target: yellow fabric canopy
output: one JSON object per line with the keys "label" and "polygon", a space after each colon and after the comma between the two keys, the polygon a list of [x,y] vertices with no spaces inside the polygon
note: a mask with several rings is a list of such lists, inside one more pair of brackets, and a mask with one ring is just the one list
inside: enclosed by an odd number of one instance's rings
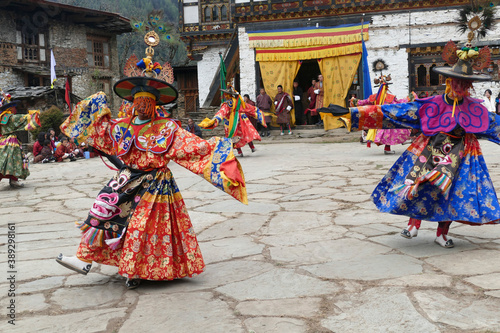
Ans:
{"label": "yellow fabric canopy", "polygon": [[[280,61],[278,62],[268,61],[259,62],[261,74],[266,92],[273,100],[277,93],[277,85],[283,85],[283,91],[289,94],[294,103],[293,92],[293,81],[299,71],[300,65],[300,61]],[[291,112],[291,125],[295,125],[295,113],[293,109]],[[276,121],[276,117],[273,113],[272,120],[272,125],[277,127]],[[273,103],[271,110],[274,114],[274,105]]]}
{"label": "yellow fabric canopy", "polygon": [[288,48],[256,49],[256,61],[288,61],[301,60],[316,59],[340,56],[356,53],[362,53],[362,42],[354,42],[356,43],[344,44],[339,44],[324,46],[314,46],[298,48]]}
{"label": "yellow fabric canopy", "polygon": [[[319,60],[320,69],[324,79],[324,99],[323,106],[327,106],[330,104],[345,106],[345,99],[361,61],[361,54],[355,54],[338,57],[328,58]],[[338,128],[339,123],[337,118],[329,114],[319,113],[324,122],[324,126],[325,130]]]}
{"label": "yellow fabric canopy", "polygon": [[[323,105],[327,106],[331,103],[341,105],[345,105],[344,101],[360,63],[362,51],[362,40],[368,40],[368,24],[347,24],[333,27],[313,27],[267,31],[248,31],[250,47],[256,49],[256,60],[260,65],[262,79],[267,93],[273,98],[277,93],[277,86],[281,84],[286,92],[292,95],[294,80],[300,67],[301,60],[317,59],[323,79],[324,99]],[[321,114],[326,129],[338,127],[339,123],[328,114]],[[293,111],[292,113],[292,124],[296,123]],[[276,124],[273,117],[273,125]]]}

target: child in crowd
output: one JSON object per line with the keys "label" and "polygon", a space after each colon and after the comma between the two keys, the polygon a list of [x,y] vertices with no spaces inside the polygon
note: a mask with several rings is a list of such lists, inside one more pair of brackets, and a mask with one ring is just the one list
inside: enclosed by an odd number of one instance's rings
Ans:
{"label": "child in crowd", "polygon": [[44,132],[40,132],[37,137],[37,141],[34,143],[33,148],[33,156],[36,157],[41,153],[42,148],[43,148],[46,135],[46,133]]}
{"label": "child in crowd", "polygon": [[52,149],[50,140],[46,139],[40,152],[34,159],[34,163],[44,163],[55,162],[55,160]]}
{"label": "child in crowd", "polygon": [[61,140],[61,144],[58,146],[54,155],[56,159],[57,162],[61,162],[65,160],[75,161],[76,159],[69,141],[67,137],[63,137]]}

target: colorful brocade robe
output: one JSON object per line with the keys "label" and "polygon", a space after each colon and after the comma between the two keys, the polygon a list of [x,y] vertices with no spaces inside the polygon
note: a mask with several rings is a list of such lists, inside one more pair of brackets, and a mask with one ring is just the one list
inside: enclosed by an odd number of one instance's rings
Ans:
{"label": "colorful brocade robe", "polygon": [[25,179],[29,176],[29,172],[27,159],[23,158],[23,155],[20,143],[14,132],[22,130],[30,131],[40,126],[39,115],[39,111],[30,111],[29,114],[15,114],[7,113],[1,116],[0,123],[0,179],[7,177],[12,177]]}
{"label": "colorful brocade robe", "polygon": [[[225,136],[231,138],[235,148],[240,148],[246,145],[246,144],[255,140],[261,141],[261,138],[257,131],[250,121],[249,117],[255,118],[257,122],[261,124],[265,127],[267,126],[262,112],[257,107],[247,104],[241,105],[238,111],[238,116],[237,123],[234,124],[235,128],[233,131],[231,128],[231,123],[230,121],[231,115],[234,111],[234,103],[237,103],[237,99],[233,99],[223,103],[221,107],[214,116],[218,123],[224,122]],[[231,137],[231,131],[233,133]]]}
{"label": "colorful brocade robe", "polygon": [[[372,129],[368,131],[367,140],[373,142],[378,145],[393,145],[402,144],[409,139],[411,134],[411,130],[405,129]],[[406,99],[397,99],[395,95],[389,94],[385,94],[384,104],[389,104],[404,103],[409,101]],[[375,105],[377,104],[376,100],[377,94],[369,95],[369,98],[364,100],[360,100],[357,102],[357,106]]]}
{"label": "colorful brocade robe", "polygon": [[482,138],[500,144],[500,117],[488,111],[479,100],[467,97],[453,110],[453,103],[448,101],[443,94],[407,103],[376,106],[363,106],[350,109],[350,114],[340,117],[347,123],[350,130],[387,129],[401,128],[422,130],[422,134],[417,138],[395,163],[373,192],[372,199],[380,211],[431,221],[454,221],[477,225],[481,224],[500,223],[500,206],[481,151],[478,139]]}
{"label": "colorful brocade robe", "polygon": [[80,141],[85,140],[91,146],[109,155],[117,155],[125,164],[100,192],[84,222],[79,225],[83,235],[77,254],[79,258],[119,267],[119,274],[126,277],[153,280],[169,280],[200,274],[205,267],[195,233],[182,197],[170,170],[166,166],[171,160],[200,176],[243,203],[247,203],[246,189],[242,170],[232,151],[231,140],[215,138],[206,141],[182,129],[174,120],[161,118],[139,125],[130,122],[130,118],[111,120],[105,94],[99,92],[81,102],[61,127],[63,132]]}

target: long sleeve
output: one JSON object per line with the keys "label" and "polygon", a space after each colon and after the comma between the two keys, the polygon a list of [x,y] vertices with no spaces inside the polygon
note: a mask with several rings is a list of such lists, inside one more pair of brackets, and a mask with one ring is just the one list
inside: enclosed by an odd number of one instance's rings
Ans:
{"label": "long sleeve", "polygon": [[12,134],[17,131],[22,130],[30,131],[40,126],[39,111],[30,110],[28,114],[4,114],[0,120],[0,129],[2,135],[8,135]]}
{"label": "long sleeve", "polygon": [[250,118],[250,117],[254,118],[261,124],[265,127],[267,127],[264,116],[261,110],[258,108],[247,103],[246,104],[246,108],[242,110],[240,110],[240,112],[245,114],[246,116]]}
{"label": "long sleeve", "polygon": [[[418,116],[418,111],[422,103],[420,102],[410,102],[412,103],[391,104],[387,104],[379,106],[372,105],[350,108],[350,129],[352,131],[372,129],[420,129],[420,122]],[[342,117],[342,119],[349,118],[349,117]]]}
{"label": "long sleeve", "polygon": [[175,162],[194,173],[199,175],[216,187],[229,194],[244,204],[248,203],[244,177],[242,169],[239,163],[233,154],[232,143],[230,139],[214,137],[208,140],[204,140],[193,134],[180,128],[174,133],[174,139],[165,157]]}
{"label": "long sleeve", "polygon": [[213,117],[212,119],[206,118],[201,122],[198,125],[199,127],[207,129],[213,129],[217,127],[224,119],[229,117],[231,110],[230,106],[227,104],[231,102],[232,101],[227,101],[229,102],[224,102],[221,107],[216,113]]}
{"label": "long sleeve", "polygon": [[60,127],[63,133],[72,139],[76,139],[80,143],[86,141],[90,146],[94,147],[103,152],[110,155],[114,155],[114,144],[109,134],[111,112],[107,103],[107,98],[103,91],[88,97],[76,105],[72,113],[63,123]]}
{"label": "long sleeve", "polygon": [[214,116],[213,118],[217,120],[217,121],[219,125],[222,121],[224,119],[228,117],[231,111],[231,109],[228,104],[227,102],[225,103],[223,103],[221,107]]}
{"label": "long sleeve", "polygon": [[476,133],[476,136],[479,138],[488,140],[497,144],[500,144],[500,116],[497,115],[493,113],[489,113],[489,126],[487,130],[481,133]]}

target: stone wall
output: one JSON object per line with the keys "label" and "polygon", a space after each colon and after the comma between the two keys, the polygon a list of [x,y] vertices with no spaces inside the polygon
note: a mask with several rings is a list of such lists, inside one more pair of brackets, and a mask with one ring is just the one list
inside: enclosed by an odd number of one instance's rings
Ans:
{"label": "stone wall", "polygon": [[16,25],[15,22],[14,17],[11,13],[3,11],[0,11],[0,20],[2,28],[0,30],[0,41],[2,42],[6,42],[15,43],[16,41],[16,28],[15,30]]}
{"label": "stone wall", "polygon": [[25,82],[24,81],[24,76],[18,72],[11,69],[10,67],[6,66],[0,66],[0,88],[5,89],[9,87],[24,86]]}
{"label": "stone wall", "polygon": [[14,43],[4,42],[0,42],[0,57],[1,61],[4,66],[9,66],[16,65],[17,63],[17,48],[15,44]]}
{"label": "stone wall", "polygon": [[[384,15],[373,15],[369,30],[369,39],[366,43],[368,54],[368,61],[371,69],[371,63],[377,59],[381,58],[388,64],[393,83],[389,88],[392,93],[401,98],[409,95],[408,53],[400,46],[411,44],[442,43],[443,46],[451,39],[462,42],[466,41],[466,34],[460,34],[457,30],[457,24],[458,10],[440,10],[436,11],[425,11]],[[255,81],[255,51],[249,48],[248,41],[248,35],[244,27],[239,27],[240,65],[240,73],[242,85],[249,94],[257,89]],[[494,82],[485,83],[475,83],[475,97],[481,97],[485,89],[490,88],[495,96],[500,92],[500,83]],[[488,34],[481,42],[490,41],[497,42],[497,37],[500,33],[500,24],[497,24],[496,29]],[[371,71],[371,79],[375,78],[375,73]]]}
{"label": "stone wall", "polygon": [[5,89],[13,86],[24,85],[24,76],[20,73],[18,71],[14,71],[10,66],[17,64],[17,48],[14,43],[6,42],[0,42],[0,88]]}
{"label": "stone wall", "polygon": [[[59,73],[71,68],[72,84],[72,92],[79,97],[84,98],[98,91],[97,87],[100,80],[108,80],[110,84],[109,88],[106,92],[113,107],[113,111],[117,113],[121,100],[112,91],[113,84],[120,79],[120,72],[118,56],[116,35],[103,31],[90,28],[84,25],[77,25],[50,19],[47,24],[48,37],[46,49],[53,49],[58,77],[55,86],[64,87],[66,82],[65,77]],[[0,14],[0,23],[4,27],[0,31],[0,87],[6,87],[25,86],[25,74],[17,70],[12,70],[11,65],[18,65],[17,55],[15,13],[4,13]],[[87,38],[89,34],[108,37],[110,41],[110,68],[97,70],[89,66],[87,59]],[[48,72],[50,67],[50,52],[47,52],[47,60],[44,71]]]}
{"label": "stone wall", "polygon": [[213,79],[219,66],[220,62],[219,52],[225,53],[226,47],[215,46],[217,47],[210,47],[205,50],[203,54],[203,59],[197,63],[198,82],[199,92],[199,99],[200,107],[204,107],[203,106],[208,96]]}

